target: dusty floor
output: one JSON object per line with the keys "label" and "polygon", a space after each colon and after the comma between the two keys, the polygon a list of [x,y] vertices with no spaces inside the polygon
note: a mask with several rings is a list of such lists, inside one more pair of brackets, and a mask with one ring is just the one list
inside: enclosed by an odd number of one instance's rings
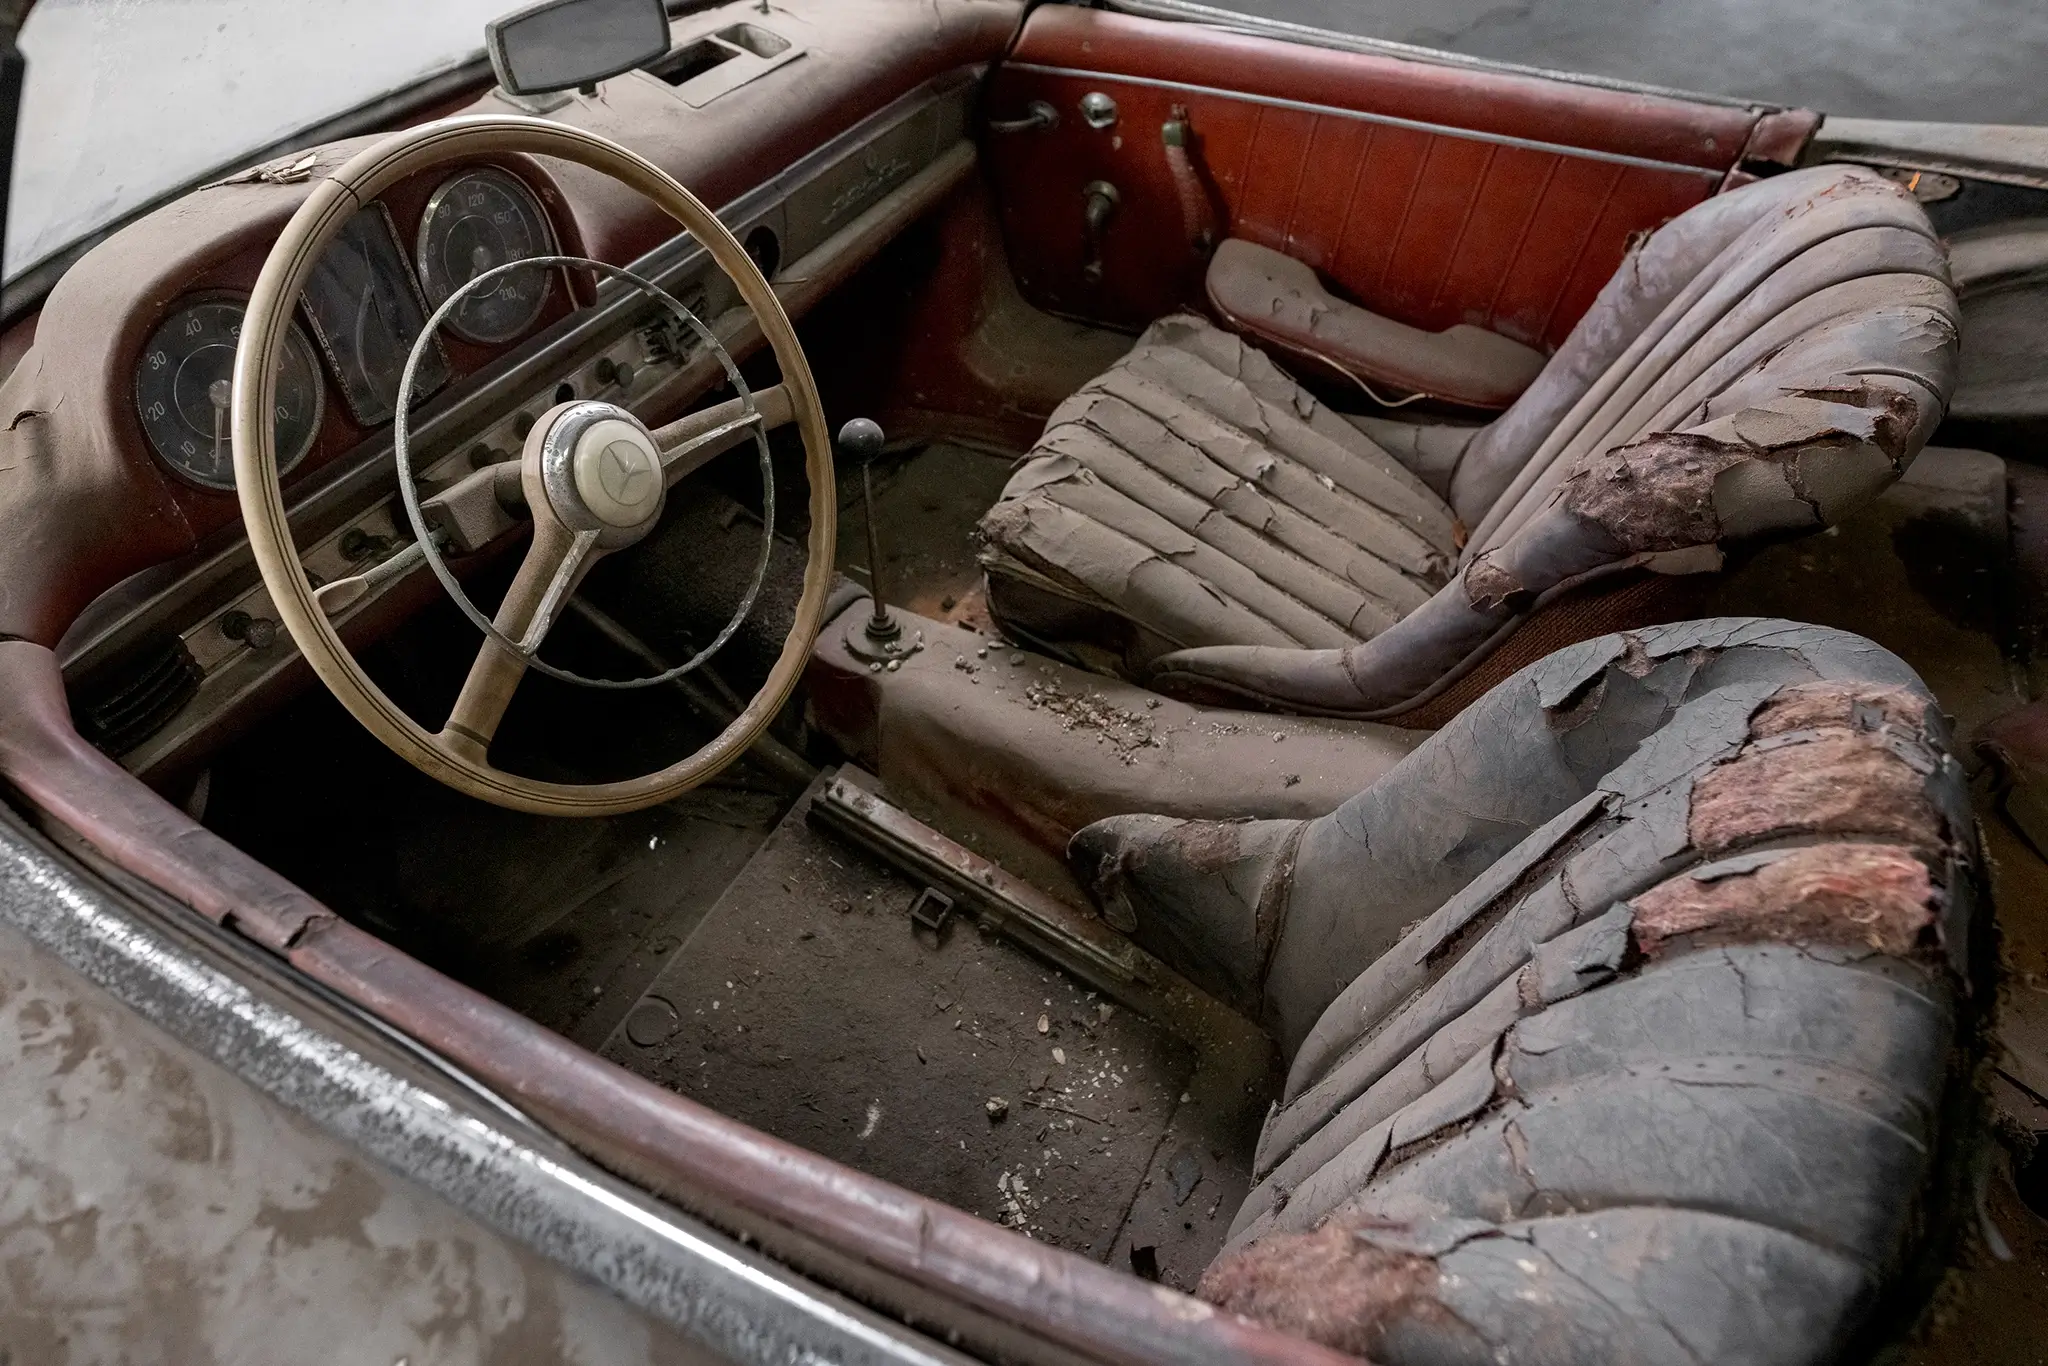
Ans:
{"label": "dusty floor", "polygon": [[1191,1047],[956,915],[938,940],[913,931],[908,912],[922,885],[806,824],[801,801],[662,969],[602,1048],[605,1055],[644,1076],[787,1140],[1059,1246],[1120,1265],[1157,1266],[1160,1278],[1188,1289],[1218,1247],[1248,1184],[1244,1151],[1200,1129],[1184,1102],[1197,1059]]}
{"label": "dusty floor", "polygon": [[1991,1181],[1985,1211],[2008,1245],[2011,1260],[2000,1260],[1981,1245],[1971,1248],[1937,1297],[1920,1341],[1908,1345],[1891,1366],[2040,1366],[2048,1361],[2048,1283],[2048,1222],[2020,1201],[2008,1174],[2002,1170]]}
{"label": "dusty floor", "polygon": [[[322,692],[308,693],[220,756],[213,766],[205,821],[211,828],[388,941],[584,1045],[596,1047],[780,820],[797,791],[745,760],[702,788],[654,809],[601,820],[568,821],[488,807],[436,783],[390,753]],[[706,722],[664,690],[610,695],[601,709],[552,680],[528,679],[507,716],[499,758],[528,771],[567,778],[635,771],[698,747],[711,734]],[[389,689],[423,716],[445,713],[446,701],[432,698],[457,679],[474,637],[431,615],[368,657]],[[594,649],[574,620],[564,623],[565,643]]]}

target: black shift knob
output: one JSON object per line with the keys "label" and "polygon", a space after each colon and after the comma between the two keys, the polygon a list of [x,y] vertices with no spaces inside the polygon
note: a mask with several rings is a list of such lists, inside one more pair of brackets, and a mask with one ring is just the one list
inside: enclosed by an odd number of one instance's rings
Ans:
{"label": "black shift knob", "polygon": [[840,453],[847,458],[859,462],[869,462],[881,454],[885,441],[884,433],[877,423],[867,418],[854,418],[843,425],[839,432],[837,442]]}

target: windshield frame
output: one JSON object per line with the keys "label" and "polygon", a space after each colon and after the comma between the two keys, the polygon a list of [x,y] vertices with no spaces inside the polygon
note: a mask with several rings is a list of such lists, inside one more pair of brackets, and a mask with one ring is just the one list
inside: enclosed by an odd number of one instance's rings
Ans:
{"label": "windshield frame", "polygon": [[40,307],[61,277],[89,251],[134,222],[200,188],[250,167],[259,166],[303,149],[386,128],[474,88],[480,94],[494,80],[488,60],[480,52],[457,65],[432,74],[410,86],[372,98],[337,115],[317,121],[267,145],[238,154],[137,205],[41,259],[0,288],[0,327],[9,326]]}
{"label": "windshield frame", "polygon": [[[131,224],[193,192],[243,171],[319,145],[401,126],[429,110],[468,94],[480,96],[495,88],[496,78],[480,34],[477,49],[452,65],[430,73],[408,85],[380,94],[331,116],[321,118],[267,144],[234,155],[137,204],[31,264],[15,278],[0,285],[0,328],[10,327],[40,308],[63,275],[84,255]],[[664,0],[671,18],[720,5],[727,0]],[[509,11],[518,8],[517,0],[505,0]]]}

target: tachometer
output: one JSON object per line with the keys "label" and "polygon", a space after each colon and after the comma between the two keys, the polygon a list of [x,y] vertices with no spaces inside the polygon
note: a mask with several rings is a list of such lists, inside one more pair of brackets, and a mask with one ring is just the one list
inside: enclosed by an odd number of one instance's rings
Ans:
{"label": "tachometer", "polygon": [[[245,308],[239,299],[218,296],[189,303],[172,313],[151,335],[138,362],[135,378],[136,407],[145,433],[156,453],[179,474],[210,489],[232,489],[235,483],[230,440],[232,371]],[[290,470],[309,452],[317,434],[324,409],[324,389],[315,351],[296,323],[287,330],[278,376],[275,404],[275,440],[281,474]]]}
{"label": "tachometer", "polygon": [[[430,307],[438,307],[456,289],[487,269],[512,261],[555,253],[555,246],[548,219],[531,192],[516,177],[486,167],[457,174],[433,191],[423,214],[415,253],[419,274]],[[450,328],[475,343],[495,344],[510,341],[531,327],[539,316],[551,288],[552,272],[544,267],[509,272],[466,298],[449,318]]]}

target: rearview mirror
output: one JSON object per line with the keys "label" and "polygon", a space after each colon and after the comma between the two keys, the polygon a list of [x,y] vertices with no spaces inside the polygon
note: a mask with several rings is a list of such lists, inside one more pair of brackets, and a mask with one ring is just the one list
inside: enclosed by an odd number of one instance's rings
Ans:
{"label": "rearview mirror", "polygon": [[596,81],[637,68],[667,53],[671,44],[665,0],[545,0],[486,24],[486,48],[501,87],[511,95],[535,95],[572,88],[594,86]]}

